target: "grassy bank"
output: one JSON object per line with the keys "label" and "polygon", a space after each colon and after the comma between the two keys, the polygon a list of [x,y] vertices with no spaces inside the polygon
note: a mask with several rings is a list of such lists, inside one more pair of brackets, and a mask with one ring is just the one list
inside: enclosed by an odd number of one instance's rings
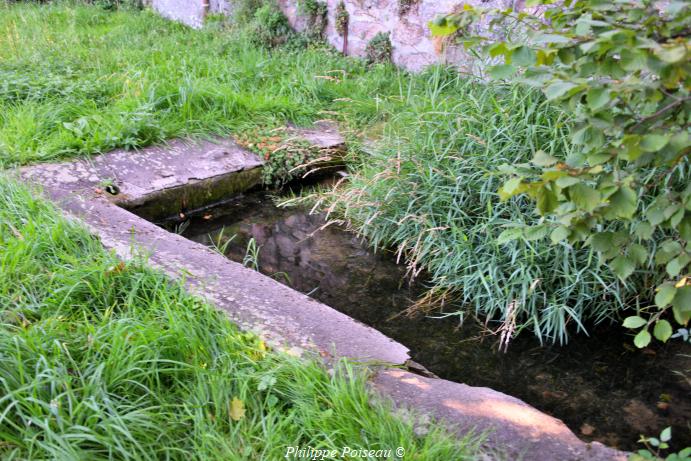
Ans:
{"label": "grassy bank", "polygon": [[316,362],[304,361],[267,350],[255,336],[239,332],[222,314],[187,294],[182,287],[146,267],[145,260],[122,264],[81,227],[62,218],[52,207],[11,181],[0,177],[0,359],[0,459],[200,459],[282,459],[288,446],[339,449],[344,446],[372,449],[404,448],[410,459],[470,459],[476,451],[471,441],[455,439],[434,426],[427,435],[417,437],[414,421],[395,418],[387,405],[374,401],[365,388],[365,372],[343,363],[330,370]]}
{"label": "grassy bank", "polygon": [[333,111],[340,111],[338,117],[361,125],[379,117],[377,95],[398,95],[398,86],[408,78],[385,65],[371,70],[355,59],[346,59],[321,47],[273,53],[253,45],[246,36],[224,28],[220,23],[199,32],[163,19],[152,13],[127,11],[109,12],[96,7],[48,5],[12,5],[0,4],[0,165],[10,165],[107,151],[117,147],[138,147],[180,136],[234,133],[253,128],[283,126],[288,120],[300,124],[334,116]]}
{"label": "grassy bank", "polygon": [[[567,150],[568,116],[544,103],[541,97],[521,87],[480,84],[446,69],[433,68],[420,75],[411,75],[385,65],[369,67],[357,59],[345,58],[322,46],[297,47],[290,44],[273,52],[254,45],[248,34],[218,21],[197,32],[146,12],[110,12],[83,6],[0,5],[0,165],[7,166],[107,151],[117,147],[135,148],[178,136],[265,132],[289,122],[304,124],[323,118],[337,119],[352,139],[351,180],[324,198],[324,206],[351,220],[352,228],[368,237],[374,245],[391,247],[403,253],[414,272],[423,268],[431,274],[432,300],[445,299],[445,311],[491,319],[490,327],[510,335],[527,328],[544,341],[566,341],[570,335],[598,321],[618,319],[622,310],[634,306],[649,294],[644,289],[655,284],[639,273],[622,285],[588,250],[547,244],[542,233],[505,243],[498,240],[500,233],[521,222],[538,223],[531,206],[517,199],[501,203],[496,193],[501,181],[496,174],[502,163],[526,162],[538,149],[556,155]],[[362,149],[358,142],[367,137],[379,142]]]}

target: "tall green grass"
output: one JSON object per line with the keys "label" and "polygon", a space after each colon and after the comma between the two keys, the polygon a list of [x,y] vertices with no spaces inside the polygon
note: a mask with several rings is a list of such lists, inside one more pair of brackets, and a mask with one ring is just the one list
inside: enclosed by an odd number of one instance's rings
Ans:
{"label": "tall green grass", "polygon": [[[140,260],[122,264],[82,227],[67,221],[47,204],[12,182],[0,176],[0,457],[4,460],[46,459],[197,460],[283,460],[286,447],[295,445],[338,449],[344,446],[377,449],[404,447],[410,459],[471,459],[476,449],[471,439],[456,439],[433,425],[427,435],[417,437],[415,418],[399,418],[366,390],[364,372],[344,362],[328,367],[266,350],[254,335],[239,332],[222,314],[186,293],[182,286],[149,269]],[[244,402],[244,418],[231,411],[233,398]]]}
{"label": "tall green grass", "polygon": [[397,248],[405,257],[413,274],[426,269],[433,289],[429,300],[446,299],[445,312],[478,317],[507,340],[522,329],[529,329],[542,341],[566,342],[570,334],[588,329],[593,323],[618,317],[619,311],[627,306],[640,288],[640,278],[625,285],[619,282],[589,249],[575,248],[565,243],[553,246],[543,241],[541,236],[500,244],[497,240],[502,230],[523,224],[537,224],[541,219],[532,213],[533,206],[517,198],[501,203],[496,192],[504,180],[499,171],[502,164],[526,163],[538,149],[560,156],[568,151],[569,116],[548,105],[540,94],[519,86],[490,85],[461,77],[452,71],[433,69],[426,74],[425,92],[416,91],[413,87],[403,88],[400,95],[406,109],[385,110],[387,122],[382,141],[365,149],[348,182],[324,198],[324,207],[344,217],[376,247]]}
{"label": "tall green grass", "polygon": [[[376,95],[394,93],[398,80],[409,78],[387,65],[369,69],[358,60],[344,57],[317,44],[306,48],[285,47],[272,52],[253,45],[252,37],[239,28],[219,21],[202,30],[193,30],[146,11],[105,11],[99,8],[61,2],[41,6],[0,2],[0,166],[4,166],[102,152],[121,147],[134,148],[180,136],[202,136],[235,133],[254,127],[277,127],[289,122],[305,125],[319,118],[348,117],[360,125],[377,117]],[[342,116],[333,115],[332,111],[346,109]],[[343,98],[358,99],[353,105]]]}
{"label": "tall green grass", "polygon": [[498,233],[510,226],[538,221],[530,206],[519,199],[501,203],[495,193],[502,180],[496,173],[501,164],[527,161],[537,149],[556,154],[567,152],[568,117],[525,88],[477,83],[450,70],[434,68],[421,75],[412,75],[385,65],[370,67],[315,44],[302,49],[291,44],[269,51],[256,46],[243,28],[217,20],[198,32],[143,11],[106,12],[98,8],[62,3],[41,6],[0,4],[0,167],[100,152],[119,147],[135,148],[175,137],[251,132],[292,123],[305,124],[324,117],[339,120],[355,146],[367,136],[380,141],[362,152],[353,148],[351,181],[327,198],[330,207],[346,216],[374,245],[399,249],[415,272],[423,268],[430,273],[434,293],[454,301],[444,309],[462,316],[477,315],[508,335],[527,328],[542,340],[565,342],[571,333],[588,328],[591,323],[617,318],[622,309],[636,305],[645,275],[638,274],[624,286],[589,251],[565,245],[551,246],[540,240],[497,243]]}

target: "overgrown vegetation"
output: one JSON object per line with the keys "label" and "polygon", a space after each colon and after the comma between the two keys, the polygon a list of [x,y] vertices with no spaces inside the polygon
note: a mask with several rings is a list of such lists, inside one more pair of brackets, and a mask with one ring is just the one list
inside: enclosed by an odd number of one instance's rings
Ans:
{"label": "overgrown vegetation", "polygon": [[[0,21],[0,120],[0,163],[6,166],[127,147],[138,147],[173,137],[191,135],[269,133],[290,121],[301,125],[327,117],[338,119],[349,133],[351,146],[351,180],[321,202],[352,220],[353,228],[370,238],[374,245],[398,249],[414,271],[427,270],[431,276],[432,292],[419,306],[445,304],[444,311],[479,317],[506,339],[524,329],[533,331],[544,341],[565,341],[572,332],[588,329],[588,323],[620,318],[622,310],[642,305],[647,299],[645,289],[658,281],[654,274],[638,272],[622,283],[586,248],[577,248],[564,240],[552,248],[539,240],[546,231],[543,226],[519,239],[509,239],[521,226],[541,223],[524,197],[501,202],[496,192],[502,181],[496,173],[501,163],[526,163],[539,151],[557,157],[570,154],[571,118],[539,95],[519,85],[480,84],[439,67],[414,77],[387,65],[370,66],[319,46],[297,47],[289,43],[270,51],[256,46],[242,23],[220,31],[215,27],[194,31],[146,12],[105,12],[85,7],[4,5]],[[357,149],[360,138],[378,138],[377,148]],[[390,57],[390,40],[382,33],[384,54]]]}
{"label": "overgrown vegetation", "polygon": [[285,128],[278,128],[271,130],[256,129],[246,132],[238,137],[238,142],[245,147],[257,153],[265,162],[262,173],[263,177],[263,183],[268,186],[278,188],[294,179],[302,177],[317,162],[330,160],[323,158],[324,154],[318,147],[314,146],[304,139],[290,135]]}
{"label": "overgrown vegetation", "polygon": [[299,11],[306,17],[307,21],[305,33],[310,39],[317,40],[322,40],[328,20],[328,7],[326,1],[312,0],[299,0]]}
{"label": "overgrown vegetation", "polygon": [[269,129],[285,126],[288,121],[303,125],[325,117],[337,117],[359,127],[378,119],[377,101],[371,96],[380,94],[392,104],[397,103],[389,96],[398,94],[400,84],[405,85],[409,77],[388,66],[369,69],[358,60],[345,58],[327,48],[312,45],[301,48],[289,44],[275,52],[254,45],[244,23],[220,29],[216,26],[201,30],[193,30],[147,12],[116,11],[108,12],[87,6],[31,5],[10,5],[0,2],[0,167],[108,151],[118,147],[134,148],[180,136],[197,136],[243,132],[259,127]]}
{"label": "overgrown vegetation", "polygon": [[344,1],[340,1],[337,6],[335,17],[335,28],[337,32],[340,36],[345,36],[348,30],[350,16],[345,4]]}
{"label": "overgrown vegetation", "polygon": [[635,303],[640,287],[649,282],[641,278],[624,285],[600,265],[590,249],[579,249],[565,243],[555,246],[540,244],[541,233],[528,234],[524,239],[507,240],[500,237],[505,228],[537,224],[540,218],[530,213],[531,204],[522,199],[500,201],[496,191],[503,181],[497,170],[501,164],[526,162],[538,150],[554,154],[568,151],[569,120],[566,115],[550,105],[539,93],[518,85],[487,85],[467,80],[453,72],[438,69],[427,73],[426,94],[410,92],[403,94],[404,110],[399,107],[388,113],[384,139],[363,156],[347,186],[327,196],[324,206],[343,216],[375,246],[397,248],[409,263],[412,275],[426,271],[434,289],[419,307],[424,309],[437,308],[445,302],[445,311],[495,320],[487,325],[500,334],[505,342],[522,329],[531,330],[544,341],[566,341],[571,331],[586,330],[589,323],[617,317],[619,310]]}
{"label": "overgrown vegetation", "polygon": [[277,5],[272,0],[257,9],[252,16],[249,27],[247,29],[252,42],[257,46],[261,46],[269,48],[273,48],[286,43],[295,35],[286,17]]}
{"label": "overgrown vegetation", "polygon": [[335,449],[345,446],[372,449],[386,449],[401,446],[415,459],[468,459],[473,453],[472,443],[449,436],[432,425],[424,438],[414,435],[415,418],[397,418],[384,403],[376,403],[364,388],[364,371],[342,362],[329,371],[317,362],[300,360],[270,350],[253,335],[239,332],[222,314],[186,293],[183,287],[146,268],[144,259],[122,263],[81,227],[67,221],[47,204],[6,178],[0,177],[0,374],[0,458],[5,459],[169,459],[173,460],[282,459],[288,446],[296,445]]}
{"label": "overgrown vegetation", "polygon": [[384,63],[390,63],[392,59],[392,52],[393,50],[390,38],[390,33],[379,32],[368,42],[365,50],[366,60],[369,64]]}
{"label": "overgrown vegetation", "polygon": [[[535,201],[537,212],[548,219],[513,233],[511,238],[519,238],[527,233],[551,233],[552,242],[584,243],[594,249],[624,284],[638,272],[651,273],[648,283],[640,287],[642,296],[639,313],[626,319],[623,326],[639,330],[633,342],[643,348],[651,342],[651,334],[665,342],[674,334],[669,319],[685,327],[691,318],[691,274],[687,268],[691,262],[691,180],[689,176],[691,145],[691,69],[688,58],[691,53],[691,3],[672,1],[664,4],[647,0],[630,0],[608,3],[592,0],[579,0],[548,8],[541,17],[506,11],[487,11],[470,7],[433,25],[438,33],[451,33],[463,28],[466,44],[483,44],[487,52],[505,60],[490,70],[496,78],[509,78],[523,68],[517,79],[542,90],[548,99],[557,102],[573,114],[575,129],[569,138],[576,149],[554,155],[538,150],[529,162],[504,166],[503,171],[511,176],[500,190],[505,197],[525,194]],[[493,25],[520,24],[526,26],[519,42],[472,35],[464,27],[488,14],[494,15]],[[533,0],[532,5],[552,2]]]}
{"label": "overgrown vegetation", "polygon": [[139,9],[143,9],[143,4],[142,0],[93,0],[93,4],[101,7],[107,10],[113,10],[121,8]]}

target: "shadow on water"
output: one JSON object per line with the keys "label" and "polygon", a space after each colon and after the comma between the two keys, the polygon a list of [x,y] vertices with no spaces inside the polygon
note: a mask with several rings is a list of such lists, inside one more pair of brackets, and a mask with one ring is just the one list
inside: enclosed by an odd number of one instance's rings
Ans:
{"label": "shadow on water", "polygon": [[673,426],[673,448],[691,445],[689,418],[691,414],[691,348],[677,341],[666,345],[658,344],[640,351],[634,348],[630,338],[618,327],[596,327],[589,338],[582,336],[573,339],[567,347],[541,346],[528,333],[514,340],[506,353],[497,351],[497,336],[482,336],[482,328],[472,321],[460,326],[455,316],[442,319],[425,317],[410,318],[399,314],[424,292],[423,286],[407,284],[405,267],[396,264],[393,255],[382,252],[375,254],[358,237],[335,226],[323,228],[324,218],[296,208],[278,209],[266,192],[253,192],[189,217],[183,226],[168,223],[170,231],[176,227],[186,237],[203,244],[224,247],[226,255],[234,261],[243,262],[250,239],[254,239],[259,249],[258,268],[264,273],[356,319],[374,327],[410,348],[412,358],[442,378],[477,386],[486,386],[517,397],[562,420],[583,439],[600,441],[608,445],[629,450],[640,448],[636,442],[641,434],[656,435],[667,426]]}

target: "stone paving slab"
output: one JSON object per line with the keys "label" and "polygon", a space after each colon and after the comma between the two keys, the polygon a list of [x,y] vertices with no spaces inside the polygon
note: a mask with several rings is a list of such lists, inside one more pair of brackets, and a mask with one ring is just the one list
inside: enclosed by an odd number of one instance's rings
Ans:
{"label": "stone paving slab", "polygon": [[[272,346],[296,354],[311,350],[326,358],[343,357],[379,365],[404,366],[410,359],[407,348],[376,330],[271,279],[232,261],[204,246],[167,231],[125,209],[121,205],[147,212],[152,216],[211,200],[225,198],[260,182],[262,160],[229,139],[216,139],[207,141],[175,141],[138,152],[117,151],[94,158],[62,163],[40,164],[22,169],[19,174],[27,183],[41,185],[46,195],[70,215],[83,221],[107,248],[113,249],[124,259],[143,252],[149,255],[149,262],[177,280],[184,280],[189,289],[224,311],[243,329],[255,332]],[[509,459],[544,460],[625,460],[625,454],[600,445],[583,443],[560,421],[538,411],[520,400],[492,390],[424,377],[399,369],[383,366],[373,378],[372,387],[395,403],[444,420],[463,435],[470,429],[488,432],[487,445],[510,453]],[[303,137],[327,149],[343,144],[343,139],[324,125],[318,125]],[[168,208],[160,209],[151,206],[151,199],[167,202]],[[111,195],[104,190],[111,183],[119,187],[119,194]]]}
{"label": "stone paving slab", "polygon": [[626,461],[627,454],[607,447],[597,442],[587,444],[582,441],[561,421],[537,410],[518,399],[485,387],[475,387],[439,379],[425,377],[402,370],[385,369],[376,374],[372,380],[373,388],[394,401],[395,405],[412,409],[433,415],[436,419],[446,421],[461,437],[471,431],[481,433],[486,431],[486,438],[483,445],[490,449],[499,447],[506,459],[532,461],[552,460],[567,461]]}

